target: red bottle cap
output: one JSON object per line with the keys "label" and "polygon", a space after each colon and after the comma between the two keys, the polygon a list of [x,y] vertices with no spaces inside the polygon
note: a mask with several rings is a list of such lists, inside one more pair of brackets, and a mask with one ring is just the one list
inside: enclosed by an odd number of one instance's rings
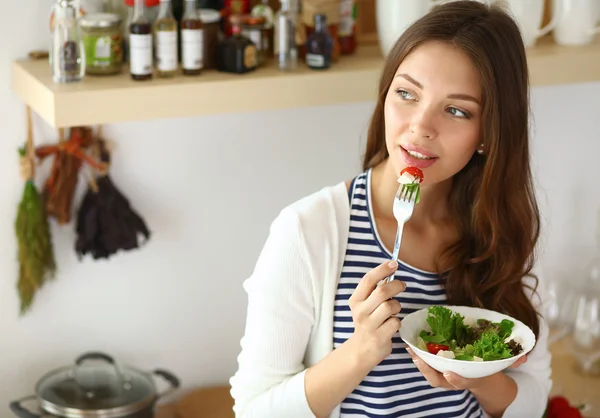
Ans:
{"label": "red bottle cap", "polygon": [[[145,0],[145,6],[148,7],[155,7],[159,5],[160,1],[161,0]],[[135,6],[134,5],[135,0],[124,0],[126,6],[131,7]]]}

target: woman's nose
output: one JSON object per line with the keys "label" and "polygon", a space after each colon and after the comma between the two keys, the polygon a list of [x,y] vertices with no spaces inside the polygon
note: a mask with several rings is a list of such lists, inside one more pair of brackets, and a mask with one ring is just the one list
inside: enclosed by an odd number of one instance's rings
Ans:
{"label": "woman's nose", "polygon": [[415,112],[411,121],[410,130],[417,138],[433,139],[436,135],[436,130],[434,124],[433,113],[431,109],[423,108],[419,111]]}

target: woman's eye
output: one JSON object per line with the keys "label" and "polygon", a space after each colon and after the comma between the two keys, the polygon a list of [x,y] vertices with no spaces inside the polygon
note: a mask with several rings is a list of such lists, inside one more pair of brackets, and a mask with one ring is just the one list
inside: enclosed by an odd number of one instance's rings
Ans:
{"label": "woman's eye", "polygon": [[465,118],[469,119],[469,115],[465,112],[453,107],[449,107],[447,111],[452,115],[458,117]]}
{"label": "woman's eye", "polygon": [[399,94],[402,99],[407,100],[414,100],[414,96],[410,93],[407,91],[400,89],[398,91],[397,89],[397,94]]}

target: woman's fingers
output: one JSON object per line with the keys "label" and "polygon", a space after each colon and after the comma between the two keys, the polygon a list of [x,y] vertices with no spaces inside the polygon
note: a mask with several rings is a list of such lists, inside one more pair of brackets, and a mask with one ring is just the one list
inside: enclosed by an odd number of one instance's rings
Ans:
{"label": "woman's fingers", "polygon": [[366,273],[360,281],[357,287],[350,298],[350,302],[363,302],[369,297],[376,288],[378,283],[384,278],[396,271],[397,267],[397,262],[393,260],[383,263]]}
{"label": "woman's fingers", "polygon": [[371,314],[382,304],[396,296],[400,293],[406,289],[406,285],[403,281],[397,280],[393,280],[389,283],[384,283],[378,286],[365,301],[363,305],[363,309],[369,314]]}
{"label": "woman's fingers", "polygon": [[376,329],[378,327],[390,317],[398,314],[401,309],[401,305],[399,301],[395,299],[390,299],[383,302],[374,310],[369,319],[373,324]]}

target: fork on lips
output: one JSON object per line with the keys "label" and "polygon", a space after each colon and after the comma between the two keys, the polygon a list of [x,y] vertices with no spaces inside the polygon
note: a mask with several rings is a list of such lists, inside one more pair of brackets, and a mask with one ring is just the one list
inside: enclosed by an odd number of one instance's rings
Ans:
{"label": "fork on lips", "polygon": [[[400,185],[394,199],[393,206],[393,212],[398,224],[393,253],[393,260],[398,260],[399,252],[401,244],[404,224],[412,217],[415,204],[419,202],[420,198],[420,184],[423,180],[424,176],[421,170],[415,167],[408,167],[401,171],[399,180]],[[388,283],[394,279],[395,273],[391,273],[386,280]]]}

